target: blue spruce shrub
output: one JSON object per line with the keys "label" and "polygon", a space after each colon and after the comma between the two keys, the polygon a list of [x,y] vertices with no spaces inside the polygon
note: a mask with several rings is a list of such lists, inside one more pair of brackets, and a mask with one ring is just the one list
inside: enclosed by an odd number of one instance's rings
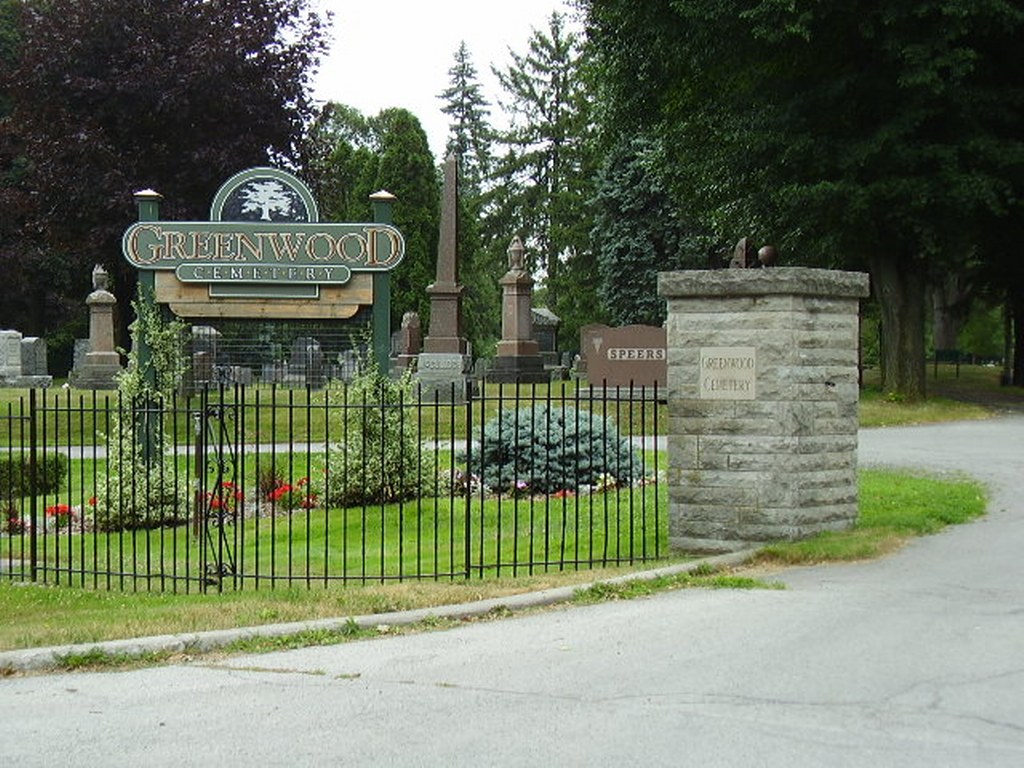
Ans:
{"label": "blue spruce shrub", "polygon": [[517,410],[506,410],[485,425],[480,445],[474,447],[469,472],[480,477],[485,486],[496,491],[546,493],[597,486],[627,485],[637,479],[640,469],[639,456],[626,438],[621,437],[614,422],[589,411],[568,407],[553,407],[543,404]]}

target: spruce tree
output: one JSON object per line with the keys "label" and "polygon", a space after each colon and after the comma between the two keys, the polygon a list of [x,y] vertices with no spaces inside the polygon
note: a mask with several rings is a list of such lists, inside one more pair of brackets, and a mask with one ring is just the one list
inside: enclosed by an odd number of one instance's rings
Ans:
{"label": "spruce tree", "polygon": [[457,157],[459,170],[459,226],[458,245],[460,264],[460,281],[464,288],[462,303],[463,329],[476,355],[488,356],[500,331],[500,295],[497,282],[501,275],[502,259],[495,257],[495,251],[485,247],[481,229],[485,200],[483,188],[493,162],[491,151],[494,133],[488,121],[489,105],[485,99],[467,46],[463,41],[455,53],[453,67],[449,69],[450,85],[439,97],[445,101],[442,110],[450,119],[446,152]]}
{"label": "spruce tree", "polygon": [[455,53],[453,66],[449,70],[449,86],[438,97],[444,101],[442,112],[450,117],[448,138],[446,144],[446,155],[455,155],[458,160],[463,191],[477,196],[492,164],[491,146],[493,141],[493,130],[489,123],[489,104],[484,97],[469,50],[463,40]]}
{"label": "spruce tree", "polygon": [[[503,69],[493,69],[506,98],[500,104],[510,117],[511,126],[498,134],[502,150],[493,175],[492,206],[488,211],[489,233],[507,243],[512,234],[522,234],[533,266],[542,266],[546,298],[550,308],[562,317],[563,339],[573,339],[577,328],[596,308],[595,283],[579,283],[579,276],[593,274],[593,255],[589,246],[591,214],[588,207],[593,181],[593,155],[590,102],[585,88],[583,47],[578,35],[567,29],[565,17],[553,12],[545,30],[534,30],[524,55],[510,51],[512,63]],[[567,267],[574,259],[584,262]]]}

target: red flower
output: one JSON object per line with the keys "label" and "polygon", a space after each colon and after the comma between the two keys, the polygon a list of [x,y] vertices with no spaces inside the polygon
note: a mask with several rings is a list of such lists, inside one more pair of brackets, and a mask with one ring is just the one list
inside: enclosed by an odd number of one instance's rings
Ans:
{"label": "red flower", "polygon": [[293,490],[290,485],[285,484],[280,486],[270,493],[269,498],[273,501],[280,501],[285,495]]}

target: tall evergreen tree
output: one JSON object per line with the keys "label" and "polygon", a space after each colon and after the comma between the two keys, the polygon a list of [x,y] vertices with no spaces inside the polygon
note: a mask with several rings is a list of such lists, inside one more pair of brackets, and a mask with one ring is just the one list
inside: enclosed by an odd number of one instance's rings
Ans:
{"label": "tall evergreen tree", "polygon": [[379,141],[379,162],[373,188],[385,189],[395,195],[394,224],[404,235],[406,246],[406,255],[403,262],[391,272],[391,288],[392,328],[398,328],[403,313],[414,310],[420,315],[424,328],[428,328],[429,300],[426,289],[436,276],[436,262],[440,217],[438,176],[426,135],[418,119],[407,110],[392,108],[383,111],[371,121]]}
{"label": "tall evergreen tree", "polygon": [[[537,253],[542,268],[549,307],[562,317],[565,338],[572,339],[579,324],[596,306],[594,284],[579,284],[580,277],[593,272],[593,256],[588,243],[591,215],[587,206],[593,182],[593,155],[590,102],[582,73],[584,52],[579,36],[567,29],[565,17],[553,12],[546,30],[533,30],[525,55],[509,51],[513,61],[507,68],[494,70],[506,98],[499,103],[510,117],[511,128],[499,133],[499,143],[506,148],[495,165],[492,207],[488,214],[491,232],[503,238],[505,246],[512,234],[522,233],[529,253]],[[582,261],[570,269],[566,265],[576,260]]]}
{"label": "tall evergreen tree", "polygon": [[489,104],[484,97],[468,48],[463,40],[455,54],[453,66],[449,70],[449,86],[438,97],[444,101],[442,112],[449,116],[449,131],[446,147],[447,154],[457,157],[459,172],[459,227],[458,246],[460,265],[460,281],[464,288],[462,299],[463,328],[477,355],[488,355],[500,331],[500,296],[497,282],[501,275],[502,260],[495,258],[493,249],[488,249],[484,242],[481,226],[485,202],[483,187],[493,164],[492,149],[494,132],[489,123]]}
{"label": "tall evergreen tree", "polygon": [[592,237],[597,258],[599,281],[598,293],[602,307],[611,323],[662,325],[666,314],[666,303],[657,293],[657,272],[708,266],[707,254],[718,249],[708,235],[699,233],[672,198],[668,187],[664,148],[658,140],[649,136],[625,137],[608,153],[598,175],[595,194],[595,217]]}
{"label": "tall evergreen tree", "polygon": [[446,155],[455,155],[458,160],[463,190],[472,195],[478,195],[483,181],[489,174],[492,163],[493,130],[489,123],[489,103],[484,97],[469,50],[463,40],[455,53],[453,66],[448,70],[449,86],[438,97],[443,100],[442,112],[449,117],[449,132],[446,144]]}

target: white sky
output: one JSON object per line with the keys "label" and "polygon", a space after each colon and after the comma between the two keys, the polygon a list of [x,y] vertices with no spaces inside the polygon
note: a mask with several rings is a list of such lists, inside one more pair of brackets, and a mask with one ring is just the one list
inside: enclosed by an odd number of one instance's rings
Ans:
{"label": "white sky", "polygon": [[547,30],[550,14],[556,10],[571,18],[574,11],[565,0],[317,0],[316,5],[334,14],[331,50],[321,63],[313,94],[318,101],[334,101],[353,106],[369,117],[388,107],[403,107],[417,116],[426,132],[436,160],[441,162],[449,119],[440,111],[443,104],[437,97],[449,84],[448,74],[461,41],[465,41],[491,111],[490,120],[493,125],[505,125],[497,104],[499,90],[490,70],[492,63],[502,69],[510,63],[509,48],[523,55],[533,28]]}

